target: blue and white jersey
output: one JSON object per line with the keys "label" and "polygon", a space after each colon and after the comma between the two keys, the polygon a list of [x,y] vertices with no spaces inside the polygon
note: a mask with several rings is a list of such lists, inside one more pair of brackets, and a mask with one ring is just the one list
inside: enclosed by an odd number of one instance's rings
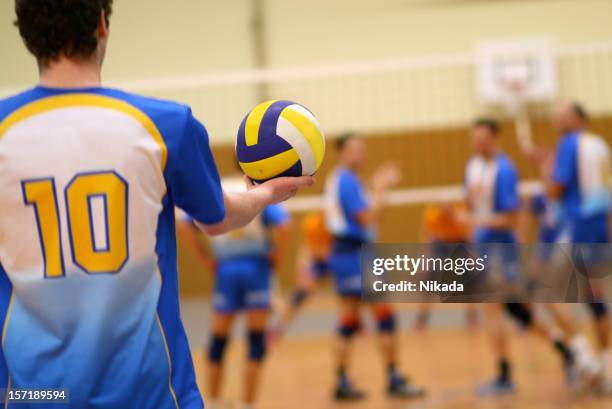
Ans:
{"label": "blue and white jersey", "polygon": [[[481,156],[474,156],[467,164],[465,176],[465,187],[473,216],[478,224],[486,224],[497,214],[516,211],[520,206],[520,199],[518,193],[518,177],[514,165],[506,155],[500,153],[493,158],[488,160]],[[480,228],[475,231],[476,241],[481,242],[514,242],[514,233],[510,230],[497,230],[486,228]]]}
{"label": "blue and white jersey", "polygon": [[559,204],[548,199],[544,193],[539,193],[531,197],[529,211],[537,218],[538,226],[538,243],[552,244],[561,240],[561,236],[564,227],[560,213]]}
{"label": "blue and white jersey", "polygon": [[556,161],[553,174],[553,180],[564,187],[564,191],[561,201],[564,213],[569,219],[584,219],[608,214],[610,210],[610,195],[609,186],[611,169],[610,160],[610,151],[608,145],[601,137],[584,132],[576,131],[565,135],[559,143],[557,148]]}
{"label": "blue and white jersey", "polygon": [[191,356],[179,312],[174,207],[178,205],[203,224],[215,224],[224,218],[222,190],[204,127],[193,117],[188,107],[103,88],[66,90],[37,87],[0,102],[0,296],[3,356],[0,365],[0,387],[68,388],[71,408],[203,408],[203,403],[196,384]]}
{"label": "blue and white jersey", "polygon": [[[246,226],[240,229],[234,230],[226,234],[210,237],[211,248],[215,258],[218,262],[227,261],[233,259],[243,259],[247,258],[260,259],[267,259],[271,249],[270,232],[270,228],[281,225],[288,222],[289,218],[288,214],[281,204],[267,206],[262,213]],[[231,192],[235,192],[247,189],[244,182],[241,178],[234,178],[221,181],[225,191]]]}
{"label": "blue and white jersey", "polygon": [[362,226],[357,220],[357,215],[363,211],[368,209],[369,205],[364,189],[363,185],[356,174],[347,168],[340,168],[331,173],[326,181],[325,192],[325,212],[326,224],[329,230],[336,238],[349,239],[357,241],[366,242],[372,240],[373,236],[373,231],[365,226]]}

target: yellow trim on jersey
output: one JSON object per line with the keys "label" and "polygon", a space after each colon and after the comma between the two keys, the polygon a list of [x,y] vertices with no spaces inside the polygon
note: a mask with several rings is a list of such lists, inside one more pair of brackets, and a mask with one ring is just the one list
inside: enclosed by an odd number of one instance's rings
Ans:
{"label": "yellow trim on jersey", "polygon": [[158,314],[156,312],[156,320],[160,330],[162,336],[167,357],[169,374],[168,383],[169,389],[173,398],[175,405],[176,409],[179,409],[179,406],[174,389],[172,385],[171,377],[172,375],[172,368],[171,359],[164,330],[162,325]]}
{"label": "yellow trim on jersey", "polygon": [[[176,394],[172,385],[172,379],[171,381],[172,373],[172,363],[164,329],[158,314],[156,311],[156,320],[160,330],[162,337],[167,358],[168,364],[169,375],[168,379],[168,383],[169,389],[174,401],[176,409],[179,409],[179,405],[176,396]],[[159,278],[160,282],[160,289],[163,282],[163,278],[160,270],[158,266],[157,270],[157,274]]]}
{"label": "yellow trim on jersey", "polygon": [[4,349],[4,345],[8,324],[12,310],[13,305],[14,301],[14,293],[12,290],[10,298],[9,303],[5,317],[4,325],[3,326],[1,343],[2,345],[2,349]]}
{"label": "yellow trim on jersey", "polygon": [[250,162],[238,162],[245,174],[254,179],[261,180],[270,178],[276,176],[285,171],[295,164],[299,159],[297,152],[292,148],[281,153],[258,161]]}
{"label": "yellow trim on jersey", "polygon": [[158,129],[151,119],[144,113],[135,107],[122,100],[110,97],[100,95],[83,93],[73,93],[48,97],[40,99],[25,105],[15,111],[4,119],[0,124],[0,140],[10,128],[19,122],[38,114],[57,109],[82,106],[90,106],[110,109],[118,111],[128,115],[135,119],[147,130],[150,135],[157,143],[161,149],[161,167],[164,171],[167,160],[167,148],[163,139]]}
{"label": "yellow trim on jersey", "polygon": [[322,162],[325,154],[325,144],[321,132],[313,122],[305,116],[291,109],[284,109],[280,116],[288,121],[299,130],[302,135],[307,141],[313,154],[316,164],[316,168],[318,169]]}
{"label": "yellow trim on jersey", "polygon": [[[4,346],[5,340],[8,324],[12,311],[14,300],[14,291],[11,291],[11,294],[8,306],[2,331],[2,337],[0,341],[3,352],[4,350]],[[5,397],[4,408],[8,408],[8,392],[12,386],[12,380],[9,373]]]}
{"label": "yellow trim on jersey", "polygon": [[252,146],[258,144],[258,137],[259,131],[263,117],[266,112],[271,105],[278,100],[272,100],[264,102],[258,105],[249,113],[245,126],[245,140],[246,146]]}
{"label": "yellow trim on jersey", "polygon": [[8,392],[11,390],[12,386],[12,379],[9,374],[9,376],[7,382],[7,387],[5,391],[5,396],[4,409],[8,409],[9,399],[8,400],[9,394]]}

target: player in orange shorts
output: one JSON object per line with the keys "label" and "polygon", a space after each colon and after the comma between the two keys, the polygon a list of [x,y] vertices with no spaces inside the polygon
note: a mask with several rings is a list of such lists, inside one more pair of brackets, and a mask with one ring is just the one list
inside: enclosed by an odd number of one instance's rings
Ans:
{"label": "player in orange shorts", "polygon": [[[441,202],[443,203],[430,204],[424,209],[423,216],[423,242],[430,244],[430,251],[436,256],[443,256],[457,245],[465,244],[469,241],[470,231],[467,215],[467,210],[464,204],[449,202]],[[416,324],[416,329],[423,329],[429,324],[430,310],[430,304],[424,303],[420,307],[417,317]],[[468,304],[466,311],[466,320],[469,327],[474,327],[477,323],[477,311],[472,305]]]}
{"label": "player in orange shorts", "polygon": [[329,273],[328,262],[333,238],[326,228],[324,214],[320,211],[313,211],[305,216],[301,224],[301,229],[302,239],[298,252],[296,265],[297,269],[297,279],[296,288],[293,294],[289,305],[282,317],[279,329],[282,333],[293,320],[313,291],[317,289],[321,281]]}

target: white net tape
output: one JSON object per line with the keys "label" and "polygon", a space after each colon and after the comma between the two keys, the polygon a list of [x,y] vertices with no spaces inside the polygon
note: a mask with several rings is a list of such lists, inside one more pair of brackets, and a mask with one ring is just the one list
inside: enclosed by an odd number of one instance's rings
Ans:
{"label": "white net tape", "polygon": [[[180,101],[191,105],[196,115],[207,126],[213,144],[232,143],[240,120],[258,101],[260,88],[264,85],[269,99],[289,99],[302,103],[317,115],[328,135],[350,130],[374,133],[440,128],[464,125],[487,109],[479,103],[475,89],[475,56],[470,53],[413,58],[277,69],[252,70],[211,75],[170,77],[118,82],[110,85],[153,96]],[[556,51],[558,75],[558,93],[560,98],[574,98],[582,101],[593,115],[612,113],[612,42],[559,47]],[[4,90],[0,95],[10,94],[14,90]]]}

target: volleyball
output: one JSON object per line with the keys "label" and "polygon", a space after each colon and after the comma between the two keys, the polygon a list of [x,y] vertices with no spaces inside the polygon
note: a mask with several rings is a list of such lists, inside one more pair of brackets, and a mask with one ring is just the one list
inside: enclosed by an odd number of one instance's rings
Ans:
{"label": "volleyball", "polygon": [[272,178],[284,176],[292,176],[313,175],[319,168],[323,160],[325,152],[325,141],[323,133],[317,119],[308,109],[301,105],[290,101],[278,100],[273,100],[259,104],[245,116],[241,124],[238,132],[236,144],[236,154],[240,167],[247,176],[256,183],[261,183]]}

